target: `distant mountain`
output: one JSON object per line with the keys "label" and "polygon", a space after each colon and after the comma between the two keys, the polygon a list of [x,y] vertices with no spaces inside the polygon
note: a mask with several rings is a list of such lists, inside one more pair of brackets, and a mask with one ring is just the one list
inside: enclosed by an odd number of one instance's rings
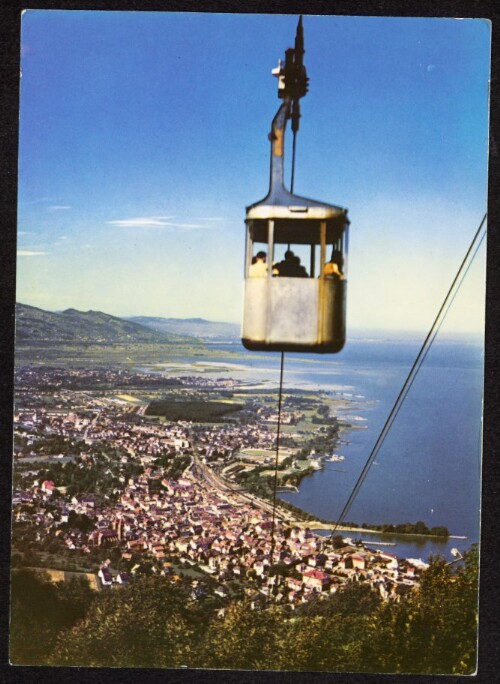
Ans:
{"label": "distant mountain", "polygon": [[161,343],[165,344],[190,343],[195,343],[199,341],[187,336],[158,331],[142,325],[136,322],[129,321],[98,311],[90,311],[84,312],[73,309],[69,309],[57,313],[18,303],[16,307],[16,341],[17,345],[44,343],[113,343],[117,344],[132,343]]}
{"label": "distant mountain", "polygon": [[181,335],[189,335],[208,342],[224,342],[228,341],[232,342],[240,339],[241,328],[239,324],[231,323],[210,321],[202,318],[188,318],[186,319],[139,316],[125,319],[134,322],[160,332]]}

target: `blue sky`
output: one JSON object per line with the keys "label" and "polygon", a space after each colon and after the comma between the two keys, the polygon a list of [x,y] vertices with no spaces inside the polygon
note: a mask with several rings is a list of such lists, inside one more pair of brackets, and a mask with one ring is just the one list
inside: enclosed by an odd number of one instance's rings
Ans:
{"label": "blue sky", "polygon": [[[294,42],[296,15],[269,15],[29,10],[22,17],[17,301],[52,310],[69,308],[101,310],[114,315],[197,316],[216,320],[239,321],[241,316],[245,207],[265,196],[268,188],[269,151],[268,130],[280,102],[271,70]],[[348,324],[353,327],[388,329],[427,330],[486,210],[490,25],[486,20],[304,16],[306,60],[311,90],[302,101],[302,120],[297,142],[296,193],[348,208],[351,221],[349,265]],[[483,245],[444,326],[451,331],[478,331],[483,327],[485,250]]]}

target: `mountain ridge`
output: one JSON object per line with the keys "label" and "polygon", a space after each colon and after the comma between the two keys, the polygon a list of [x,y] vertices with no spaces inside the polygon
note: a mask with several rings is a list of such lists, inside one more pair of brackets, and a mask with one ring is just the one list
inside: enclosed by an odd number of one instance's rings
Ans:
{"label": "mountain ridge", "polygon": [[200,344],[199,340],[191,336],[155,330],[136,322],[113,316],[104,312],[91,310],[84,312],[71,307],[61,312],[53,312],[21,303],[16,303],[16,345],[24,345],[42,343],[89,343],[106,344],[143,343],[179,344],[181,343]]}
{"label": "mountain ridge", "polygon": [[135,316],[124,319],[129,321],[138,323],[153,330],[174,334],[185,335],[190,335],[208,342],[232,342],[240,339],[240,328],[239,324],[233,323],[212,321],[197,317],[184,319],[180,318],[149,316]]}

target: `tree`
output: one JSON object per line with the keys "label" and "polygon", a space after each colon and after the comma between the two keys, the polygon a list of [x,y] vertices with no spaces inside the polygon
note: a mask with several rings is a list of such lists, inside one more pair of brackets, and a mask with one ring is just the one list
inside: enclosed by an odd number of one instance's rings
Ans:
{"label": "tree", "polygon": [[332,541],[333,547],[334,549],[338,549],[344,546],[346,544],[345,543],[342,536],[343,535],[337,534],[332,537]]}
{"label": "tree", "polygon": [[291,570],[290,566],[285,563],[281,561],[274,564],[270,567],[268,572],[269,576],[277,575],[283,577],[289,577]]}
{"label": "tree", "polygon": [[65,527],[72,528],[76,528],[80,530],[84,533],[90,532],[95,526],[94,522],[84,513],[80,514],[76,513],[74,510],[70,510],[68,517],[68,522]]}
{"label": "tree", "polygon": [[61,630],[70,628],[84,616],[95,595],[85,580],[73,580],[54,585],[47,574],[20,568],[12,573],[11,588],[11,634],[10,649],[11,661],[18,665],[46,665],[49,655],[56,642],[57,636]]}
{"label": "tree", "polygon": [[44,664],[46,656],[54,643],[57,631],[53,626],[58,622],[57,607],[55,599],[55,589],[49,582],[48,577],[26,569],[13,571],[11,581],[11,618],[10,641],[10,659],[13,664],[20,665],[37,665]]}
{"label": "tree", "polygon": [[324,616],[328,617],[332,616],[343,617],[359,615],[362,616],[372,614],[377,610],[381,603],[381,596],[368,585],[360,583],[351,583],[344,588],[329,596],[308,602],[302,607],[298,609],[301,615],[318,616]]}
{"label": "tree", "polygon": [[91,604],[98,595],[90,586],[88,580],[84,577],[74,577],[68,580],[56,583],[56,591],[57,599],[61,606],[61,610],[64,618],[63,623],[63,628],[70,628],[78,621],[84,618]]}
{"label": "tree", "polygon": [[437,536],[447,537],[451,536],[450,535],[448,528],[444,526],[435,526],[430,529],[430,534]]}
{"label": "tree", "polygon": [[275,606],[263,611],[252,610],[249,602],[231,603],[222,619],[213,619],[208,628],[200,646],[198,666],[203,667],[239,669],[282,669],[287,667],[282,655],[285,629],[282,613]]}
{"label": "tree", "polygon": [[120,667],[176,667],[193,664],[195,637],[204,624],[196,604],[188,602],[187,594],[182,587],[175,586],[163,577],[142,578],[123,588],[101,593],[91,606],[85,618],[69,631],[60,635],[50,659],[51,665],[72,665]]}
{"label": "tree", "polygon": [[417,522],[414,527],[414,530],[416,534],[428,534],[429,530],[426,524],[422,521],[417,521]]}
{"label": "tree", "polygon": [[137,578],[130,586],[94,594],[85,582],[50,584],[45,577],[24,569],[13,572],[12,587],[11,659],[16,664],[136,667],[199,667],[278,670],[380,672],[427,674],[471,674],[476,664],[478,566],[477,548],[464,554],[464,563],[449,565],[441,558],[434,558],[422,576],[420,586],[398,600],[385,602],[365,584],[353,583],[343,590],[298,608],[292,616],[272,604],[261,610],[252,610],[248,600],[236,601],[228,605],[222,618],[209,610],[216,607],[208,596],[204,603],[191,599],[191,589],[158,576]]}
{"label": "tree", "polygon": [[291,670],[341,672],[345,671],[356,672],[370,671],[374,673],[373,665],[372,644],[374,632],[373,621],[370,616],[357,616],[329,617],[304,617],[290,623],[286,641],[286,646],[283,656],[286,664],[285,669]]}
{"label": "tree", "polygon": [[375,648],[377,652],[377,669],[384,672],[431,674],[472,674],[476,667],[478,587],[478,562],[477,549],[473,547],[466,555],[463,567],[452,566],[439,557],[432,560],[428,569],[423,573],[419,589],[398,604],[392,602],[385,605],[376,617],[378,625]]}

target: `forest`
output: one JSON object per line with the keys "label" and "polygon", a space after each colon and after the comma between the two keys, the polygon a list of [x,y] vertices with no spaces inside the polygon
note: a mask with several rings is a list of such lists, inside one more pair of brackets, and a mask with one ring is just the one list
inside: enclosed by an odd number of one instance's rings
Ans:
{"label": "forest", "polygon": [[272,604],[260,610],[251,610],[247,599],[222,602],[223,608],[210,604],[211,597],[195,597],[190,580],[180,577],[176,583],[167,577],[147,576],[137,578],[128,586],[111,588],[95,594],[84,581],[74,580],[52,584],[43,575],[24,568],[14,569],[12,576],[11,663],[19,665],[88,666],[227,669],[438,674],[472,674],[476,669],[478,582],[478,550],[473,546],[464,556],[464,563],[450,564],[439,557],[433,559],[421,579],[420,587],[397,601],[384,601],[369,586],[354,582],[341,592],[311,601],[292,612]]}
{"label": "forest", "polygon": [[215,422],[219,422],[227,415],[242,410],[245,405],[224,402],[196,400],[186,401],[179,401],[162,399],[152,401],[146,410],[145,415],[152,416],[162,416],[171,421]]}
{"label": "forest", "polygon": [[367,523],[363,523],[361,527],[374,530],[379,530],[384,533],[419,535],[443,537],[447,538],[450,536],[450,532],[446,526],[434,526],[430,528],[422,521],[418,521],[415,523],[389,524],[390,523],[381,524]]}

